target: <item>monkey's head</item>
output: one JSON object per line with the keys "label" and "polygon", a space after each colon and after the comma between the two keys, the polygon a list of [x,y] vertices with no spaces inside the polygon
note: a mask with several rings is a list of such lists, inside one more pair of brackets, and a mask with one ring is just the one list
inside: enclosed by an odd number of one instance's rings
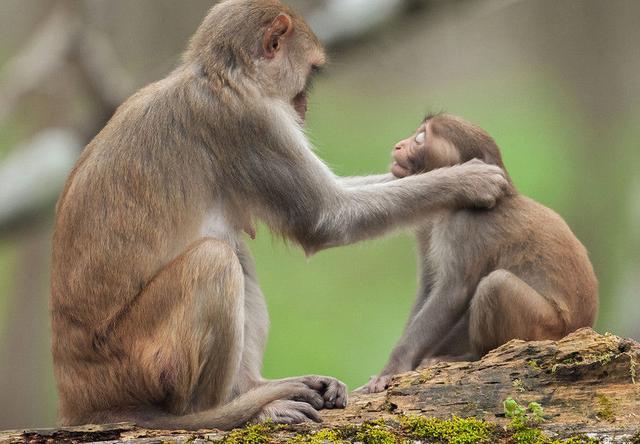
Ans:
{"label": "monkey's head", "polygon": [[506,172],[499,149],[495,141],[487,132],[476,126],[457,117],[446,114],[429,115],[410,137],[397,143],[393,152],[394,163],[392,164],[391,171],[396,177],[400,178],[458,164],[464,163],[473,159],[479,159],[486,163],[499,166]]}
{"label": "monkey's head", "polygon": [[198,64],[205,75],[220,74],[231,80],[239,81],[246,80],[255,82],[259,90],[271,97],[282,99],[290,103],[304,122],[307,109],[307,97],[313,75],[325,64],[326,56],[322,45],[306,23],[299,15],[278,0],[225,0],[214,6],[192,39],[189,49],[184,57],[186,61]]}

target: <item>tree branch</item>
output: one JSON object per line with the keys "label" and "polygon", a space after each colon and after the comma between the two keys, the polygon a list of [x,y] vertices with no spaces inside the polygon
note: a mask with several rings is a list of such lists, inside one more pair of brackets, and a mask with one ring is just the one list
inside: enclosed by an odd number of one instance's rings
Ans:
{"label": "tree branch", "polygon": [[[640,367],[640,344],[611,335],[600,335],[589,329],[583,329],[559,341],[522,342],[512,341],[485,356],[481,361],[470,363],[440,363],[424,369],[396,377],[388,392],[371,395],[354,394],[346,410],[323,411],[324,424],[281,427],[254,426],[227,434],[215,430],[193,433],[143,430],[129,424],[42,431],[19,431],[0,433],[0,439],[18,443],[54,441],[59,442],[83,442],[106,441],[139,443],[148,442],[214,442],[226,439],[230,442],[286,442],[294,438],[299,442],[404,442],[511,443],[518,432],[539,436],[538,443],[550,443],[552,439],[574,438],[573,443],[587,443],[585,435],[597,442],[620,443],[640,442],[640,387],[637,380]],[[504,401],[511,397],[524,409],[519,423],[505,416]],[[526,411],[526,406],[533,402],[539,403],[544,411],[534,410]]]}

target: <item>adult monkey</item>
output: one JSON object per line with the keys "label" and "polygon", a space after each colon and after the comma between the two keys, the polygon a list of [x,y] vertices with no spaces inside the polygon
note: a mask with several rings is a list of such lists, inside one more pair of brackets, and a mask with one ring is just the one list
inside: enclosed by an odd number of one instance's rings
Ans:
{"label": "adult monkey", "polygon": [[311,74],[325,62],[322,47],[302,19],[277,0],[229,0],[214,6],[192,40],[181,65],[164,80],[144,88],[126,102],[84,152],[69,179],[58,204],[53,247],[52,293],[53,355],[60,400],[60,421],[66,425],[93,422],[133,421],[145,427],[195,429],[209,427],[229,429],[258,418],[287,423],[319,419],[317,409],[345,406],[346,386],[333,378],[312,376],[276,381],[265,381],[259,374],[269,319],[249,253],[241,239],[242,231],[251,232],[252,218],[261,218],[275,231],[299,243],[308,253],[382,234],[391,227],[409,224],[422,214],[440,206],[492,205],[508,184],[499,168],[476,163],[392,182],[390,175],[340,181],[313,153],[302,129]]}

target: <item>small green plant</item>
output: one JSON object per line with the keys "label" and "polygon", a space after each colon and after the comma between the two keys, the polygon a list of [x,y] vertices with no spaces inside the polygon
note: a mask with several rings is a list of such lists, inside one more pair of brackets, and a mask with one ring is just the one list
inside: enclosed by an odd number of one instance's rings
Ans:
{"label": "small green plant", "polygon": [[528,406],[528,410],[530,413],[530,421],[532,421],[537,424],[538,424],[544,421],[544,410],[540,404],[536,402],[531,402]]}
{"label": "small green plant", "polygon": [[512,422],[531,424],[529,423],[538,424],[544,421],[544,410],[540,404],[532,401],[527,407],[521,405],[511,397],[509,397],[503,402],[505,416],[512,419]]}
{"label": "small green plant", "polygon": [[536,360],[529,360],[528,362],[527,360],[527,365],[533,370],[537,371],[541,371],[542,369],[539,364]]}
{"label": "small green plant", "polygon": [[527,390],[522,380],[518,378],[517,378],[512,381],[512,385],[517,392],[524,392]]}
{"label": "small green plant", "polygon": [[544,421],[544,410],[540,404],[532,401],[526,408],[509,396],[504,402],[504,413],[511,421],[509,428],[513,433],[513,439],[516,444],[544,444],[549,442],[548,438],[536,426]]}

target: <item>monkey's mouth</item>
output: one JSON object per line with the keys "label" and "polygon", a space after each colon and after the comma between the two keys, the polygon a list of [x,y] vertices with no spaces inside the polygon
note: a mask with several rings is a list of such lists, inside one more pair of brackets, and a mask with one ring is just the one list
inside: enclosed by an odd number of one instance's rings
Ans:
{"label": "monkey's mouth", "polygon": [[406,177],[411,175],[411,165],[408,160],[398,155],[394,152],[392,155],[393,162],[391,165],[391,171],[393,175],[399,178]]}
{"label": "monkey's mouth", "polygon": [[306,115],[308,108],[308,94],[306,90],[303,90],[295,96],[292,102],[294,108],[303,122],[305,121]]}
{"label": "monkey's mouth", "polygon": [[411,175],[411,171],[395,160],[391,165],[390,169],[393,175],[398,178],[403,178],[408,176]]}

